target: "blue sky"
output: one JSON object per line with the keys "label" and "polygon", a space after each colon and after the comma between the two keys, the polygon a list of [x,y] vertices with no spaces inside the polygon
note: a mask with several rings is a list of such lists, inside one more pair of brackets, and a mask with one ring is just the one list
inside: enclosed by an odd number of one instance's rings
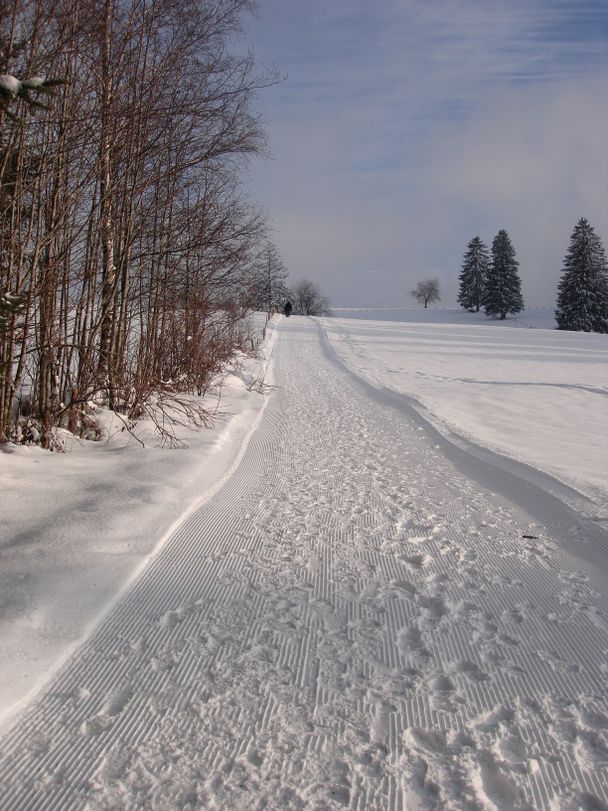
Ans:
{"label": "blue sky", "polygon": [[259,0],[260,17],[247,23],[244,40],[252,45],[260,64],[274,64],[286,78],[279,86],[262,91],[257,103],[266,122],[272,159],[254,163],[250,181],[250,194],[268,209],[274,229],[273,235],[294,280],[306,277],[318,282],[335,306],[413,306],[409,292],[420,279],[436,276],[441,279],[444,306],[455,306],[461,259],[469,240],[478,234],[488,245],[501,227],[510,233],[520,264],[524,297],[529,306],[553,305],[564,254],[574,225],[582,215],[588,218],[608,248],[608,3],[563,0]]}

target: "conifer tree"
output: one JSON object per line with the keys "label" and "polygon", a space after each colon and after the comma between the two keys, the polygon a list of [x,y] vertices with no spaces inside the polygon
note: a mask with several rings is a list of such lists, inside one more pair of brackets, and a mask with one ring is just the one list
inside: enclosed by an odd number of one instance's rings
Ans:
{"label": "conifer tree", "polygon": [[487,248],[479,236],[475,236],[469,243],[463,259],[462,270],[459,277],[460,285],[458,303],[467,310],[478,312],[483,304],[483,300],[489,265],[489,256]]}
{"label": "conifer tree", "polygon": [[505,319],[507,314],[514,314],[520,312],[524,306],[521,290],[521,280],[518,273],[519,264],[516,259],[515,251],[508,233],[502,228],[493,240],[492,247],[492,259],[488,271],[484,300],[485,314],[495,316],[500,315],[500,319]]}
{"label": "conifer tree", "polygon": [[562,277],[558,286],[557,308],[555,314],[559,329],[592,332],[608,333],[608,270],[605,253],[601,240],[595,233],[593,228],[585,218],[581,218],[575,227],[571,236],[570,246],[564,260]]}

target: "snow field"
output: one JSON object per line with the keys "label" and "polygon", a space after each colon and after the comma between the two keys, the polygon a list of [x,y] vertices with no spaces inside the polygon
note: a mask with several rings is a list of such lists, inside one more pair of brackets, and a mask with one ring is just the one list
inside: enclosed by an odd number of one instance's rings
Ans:
{"label": "snow field", "polygon": [[606,550],[596,550],[594,565],[568,551],[540,525],[522,523],[515,513],[451,467],[420,426],[364,396],[348,374],[324,357],[317,326],[308,319],[282,320],[273,373],[277,387],[235,473],[215,496],[181,526],[107,619],[4,741],[0,765],[3,806],[12,809],[274,809],[563,809],[599,809],[608,803],[608,600],[605,592]]}
{"label": "snow field", "polygon": [[575,488],[604,508],[608,502],[608,429],[606,419],[608,400],[608,336],[539,329],[510,329],[496,322],[475,323],[482,317],[463,312],[431,311],[423,322],[424,311],[412,311],[412,322],[388,323],[342,319],[323,320],[334,350],[351,369],[375,386],[408,395],[440,430],[451,432],[544,471]]}
{"label": "snow field", "polygon": [[490,318],[486,316],[483,310],[478,313],[472,313],[459,308],[448,308],[433,306],[426,309],[419,307],[367,308],[332,308],[332,312],[339,318],[363,320],[417,323],[456,324],[469,327],[473,325],[484,326],[490,326],[509,329],[518,328],[546,329],[551,330],[556,329],[557,325],[554,315],[554,307],[543,307],[527,308],[515,316],[510,315],[504,320]]}

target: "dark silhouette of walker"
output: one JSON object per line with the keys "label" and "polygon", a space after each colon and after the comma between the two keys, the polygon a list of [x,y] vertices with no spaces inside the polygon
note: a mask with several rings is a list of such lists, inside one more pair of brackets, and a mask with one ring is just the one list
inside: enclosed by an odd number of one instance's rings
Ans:
{"label": "dark silhouette of walker", "polygon": [[287,318],[291,315],[293,307],[290,301],[287,301],[284,307],[284,313]]}

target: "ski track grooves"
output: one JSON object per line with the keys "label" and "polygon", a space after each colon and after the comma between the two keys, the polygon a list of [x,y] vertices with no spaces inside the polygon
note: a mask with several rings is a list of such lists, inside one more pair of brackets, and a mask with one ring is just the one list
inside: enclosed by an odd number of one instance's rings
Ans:
{"label": "ski track grooves", "polygon": [[409,416],[370,398],[342,368],[326,357],[315,322],[294,318],[282,324],[273,364],[277,388],[235,474],[209,502],[185,521],[101,625],[3,739],[0,760],[0,807],[6,811],[257,809],[539,809],[608,809],[608,614],[603,553],[594,567],[593,537],[588,538],[588,560],[573,556],[541,524],[528,524],[455,469]]}
{"label": "ski track grooves", "polygon": [[329,361],[335,363],[349,375],[354,385],[364,394],[382,405],[396,410],[418,425],[419,429],[424,431],[430,442],[464,475],[504,498],[508,503],[522,511],[526,516],[543,524],[564,543],[571,545],[570,551],[594,564],[605,568],[608,563],[608,531],[598,522],[606,519],[593,515],[596,507],[589,498],[567,484],[538,469],[475,443],[450,429],[444,435],[426,415],[426,408],[411,396],[373,385],[351,368],[340,356],[326,333],[319,323],[323,352]]}

